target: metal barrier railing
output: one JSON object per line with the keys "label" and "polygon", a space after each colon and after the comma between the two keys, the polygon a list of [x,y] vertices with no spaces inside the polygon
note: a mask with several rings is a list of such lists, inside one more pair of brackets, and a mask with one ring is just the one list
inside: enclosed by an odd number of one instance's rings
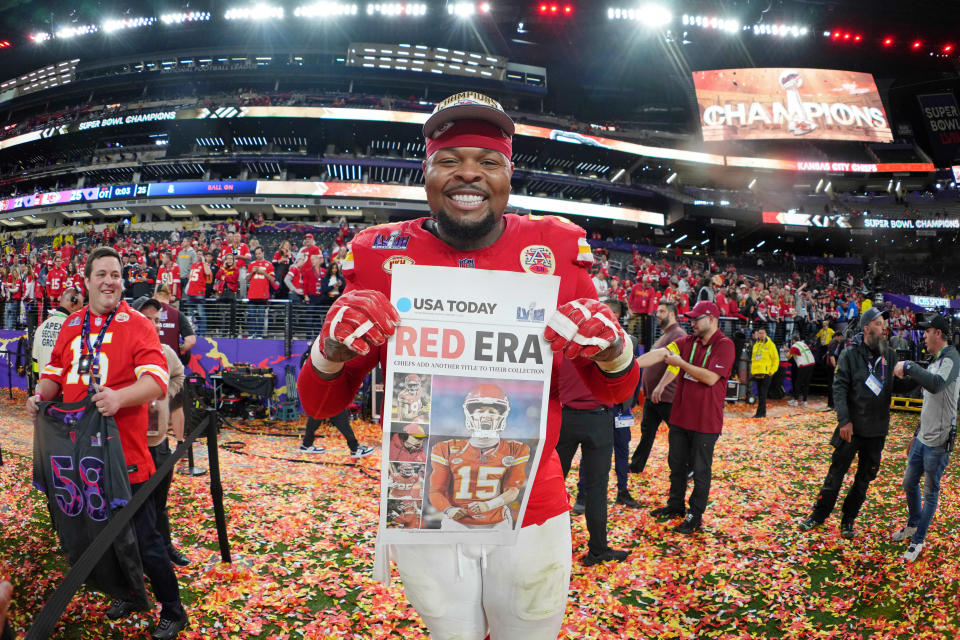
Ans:
{"label": "metal barrier railing", "polygon": [[319,334],[329,305],[308,304],[286,300],[251,301],[247,299],[219,300],[187,300],[180,302],[180,310],[191,319],[198,335],[216,337],[291,340],[311,340]]}

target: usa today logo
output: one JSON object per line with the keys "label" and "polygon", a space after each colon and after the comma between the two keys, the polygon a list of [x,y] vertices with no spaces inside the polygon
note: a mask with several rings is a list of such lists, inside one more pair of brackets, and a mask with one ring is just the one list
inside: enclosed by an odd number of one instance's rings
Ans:
{"label": "usa today logo", "polygon": [[423,298],[418,297],[412,299],[404,297],[397,300],[396,307],[399,312],[406,313],[414,310],[419,311],[446,313],[462,313],[488,315],[493,315],[499,303],[447,299]]}

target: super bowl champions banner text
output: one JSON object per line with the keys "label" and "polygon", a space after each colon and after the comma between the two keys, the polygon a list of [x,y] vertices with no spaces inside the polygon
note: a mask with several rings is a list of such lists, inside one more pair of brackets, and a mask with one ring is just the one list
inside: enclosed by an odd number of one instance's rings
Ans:
{"label": "super bowl champions banner text", "polygon": [[523,518],[530,486],[541,455],[545,432],[553,355],[543,335],[548,315],[556,309],[560,279],[554,276],[416,265],[396,265],[393,271],[391,299],[403,320],[388,345],[380,523],[379,544],[455,543],[512,544]]}

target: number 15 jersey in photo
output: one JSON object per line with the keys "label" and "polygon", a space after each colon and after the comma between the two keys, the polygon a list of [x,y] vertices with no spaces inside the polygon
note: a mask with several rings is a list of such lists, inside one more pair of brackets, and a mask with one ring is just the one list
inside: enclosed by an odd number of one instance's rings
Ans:
{"label": "number 15 jersey in photo", "polygon": [[[429,495],[431,504],[441,512],[452,506],[468,509],[471,503],[493,499],[510,488],[522,489],[526,479],[525,468],[529,460],[530,450],[527,444],[514,440],[503,440],[490,449],[480,449],[470,444],[469,439],[451,439],[436,444],[431,453],[432,472],[429,479]],[[503,521],[509,505],[480,514],[472,514],[459,520],[462,525],[490,525]]]}
{"label": "number 15 jersey in photo", "polygon": [[[130,502],[131,491],[126,472],[126,465],[117,426],[113,418],[104,416],[87,400],[75,403],[40,403],[34,431],[33,485],[45,494],[52,524],[59,538],[64,554],[71,565],[75,563],[107,525],[112,514]],[[132,525],[128,525],[121,532],[94,567],[86,581],[89,586],[114,598],[132,602],[143,608],[148,604],[136,537]]]}
{"label": "number 15 jersey in photo", "polygon": [[[147,318],[122,301],[103,332],[99,353],[99,380],[101,385],[116,390],[132,385],[144,375],[149,375],[158,383],[165,397],[169,377],[165,360],[155,328]],[[90,313],[88,344],[84,347],[82,337],[84,320],[89,308],[84,307],[67,318],[62,327],[53,350],[50,361],[41,372],[41,379],[49,379],[61,386],[64,402],[77,402],[89,395],[90,373],[81,373],[81,358],[88,358],[94,353],[97,340],[109,318]],[[155,470],[147,445],[148,414],[146,404],[121,408],[114,417],[117,424],[131,484],[145,482]]]}

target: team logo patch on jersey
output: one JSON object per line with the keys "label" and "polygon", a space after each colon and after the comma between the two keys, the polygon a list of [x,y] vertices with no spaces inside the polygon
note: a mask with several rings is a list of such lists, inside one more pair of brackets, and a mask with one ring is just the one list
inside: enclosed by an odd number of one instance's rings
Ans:
{"label": "team logo patch on jersey", "polygon": [[415,261],[410,257],[403,255],[393,255],[386,259],[382,264],[383,270],[388,274],[392,272],[393,267],[399,264],[415,264]]}
{"label": "team logo patch on jersey", "polygon": [[506,466],[512,466],[515,462],[516,461],[515,457],[511,456],[504,456],[502,459],[503,464]]}
{"label": "team logo patch on jersey", "polygon": [[452,464],[459,464],[463,463],[463,459],[461,458],[453,458],[451,461]]}
{"label": "team logo patch on jersey", "polygon": [[388,234],[377,234],[372,244],[372,249],[385,250],[402,250],[407,248],[411,235],[401,235],[398,230]]}
{"label": "team logo patch on jersey", "polygon": [[117,322],[125,322],[129,320],[130,318],[129,314],[125,313],[126,312],[122,312],[117,314],[115,318]]}
{"label": "team logo patch on jersey", "polygon": [[460,258],[457,265],[461,268],[475,268],[475,262],[473,258]]}
{"label": "team logo patch on jersey", "polygon": [[524,271],[531,273],[542,275],[551,275],[555,272],[556,264],[555,256],[549,247],[542,245],[530,245],[523,249],[520,255],[520,264]]}

